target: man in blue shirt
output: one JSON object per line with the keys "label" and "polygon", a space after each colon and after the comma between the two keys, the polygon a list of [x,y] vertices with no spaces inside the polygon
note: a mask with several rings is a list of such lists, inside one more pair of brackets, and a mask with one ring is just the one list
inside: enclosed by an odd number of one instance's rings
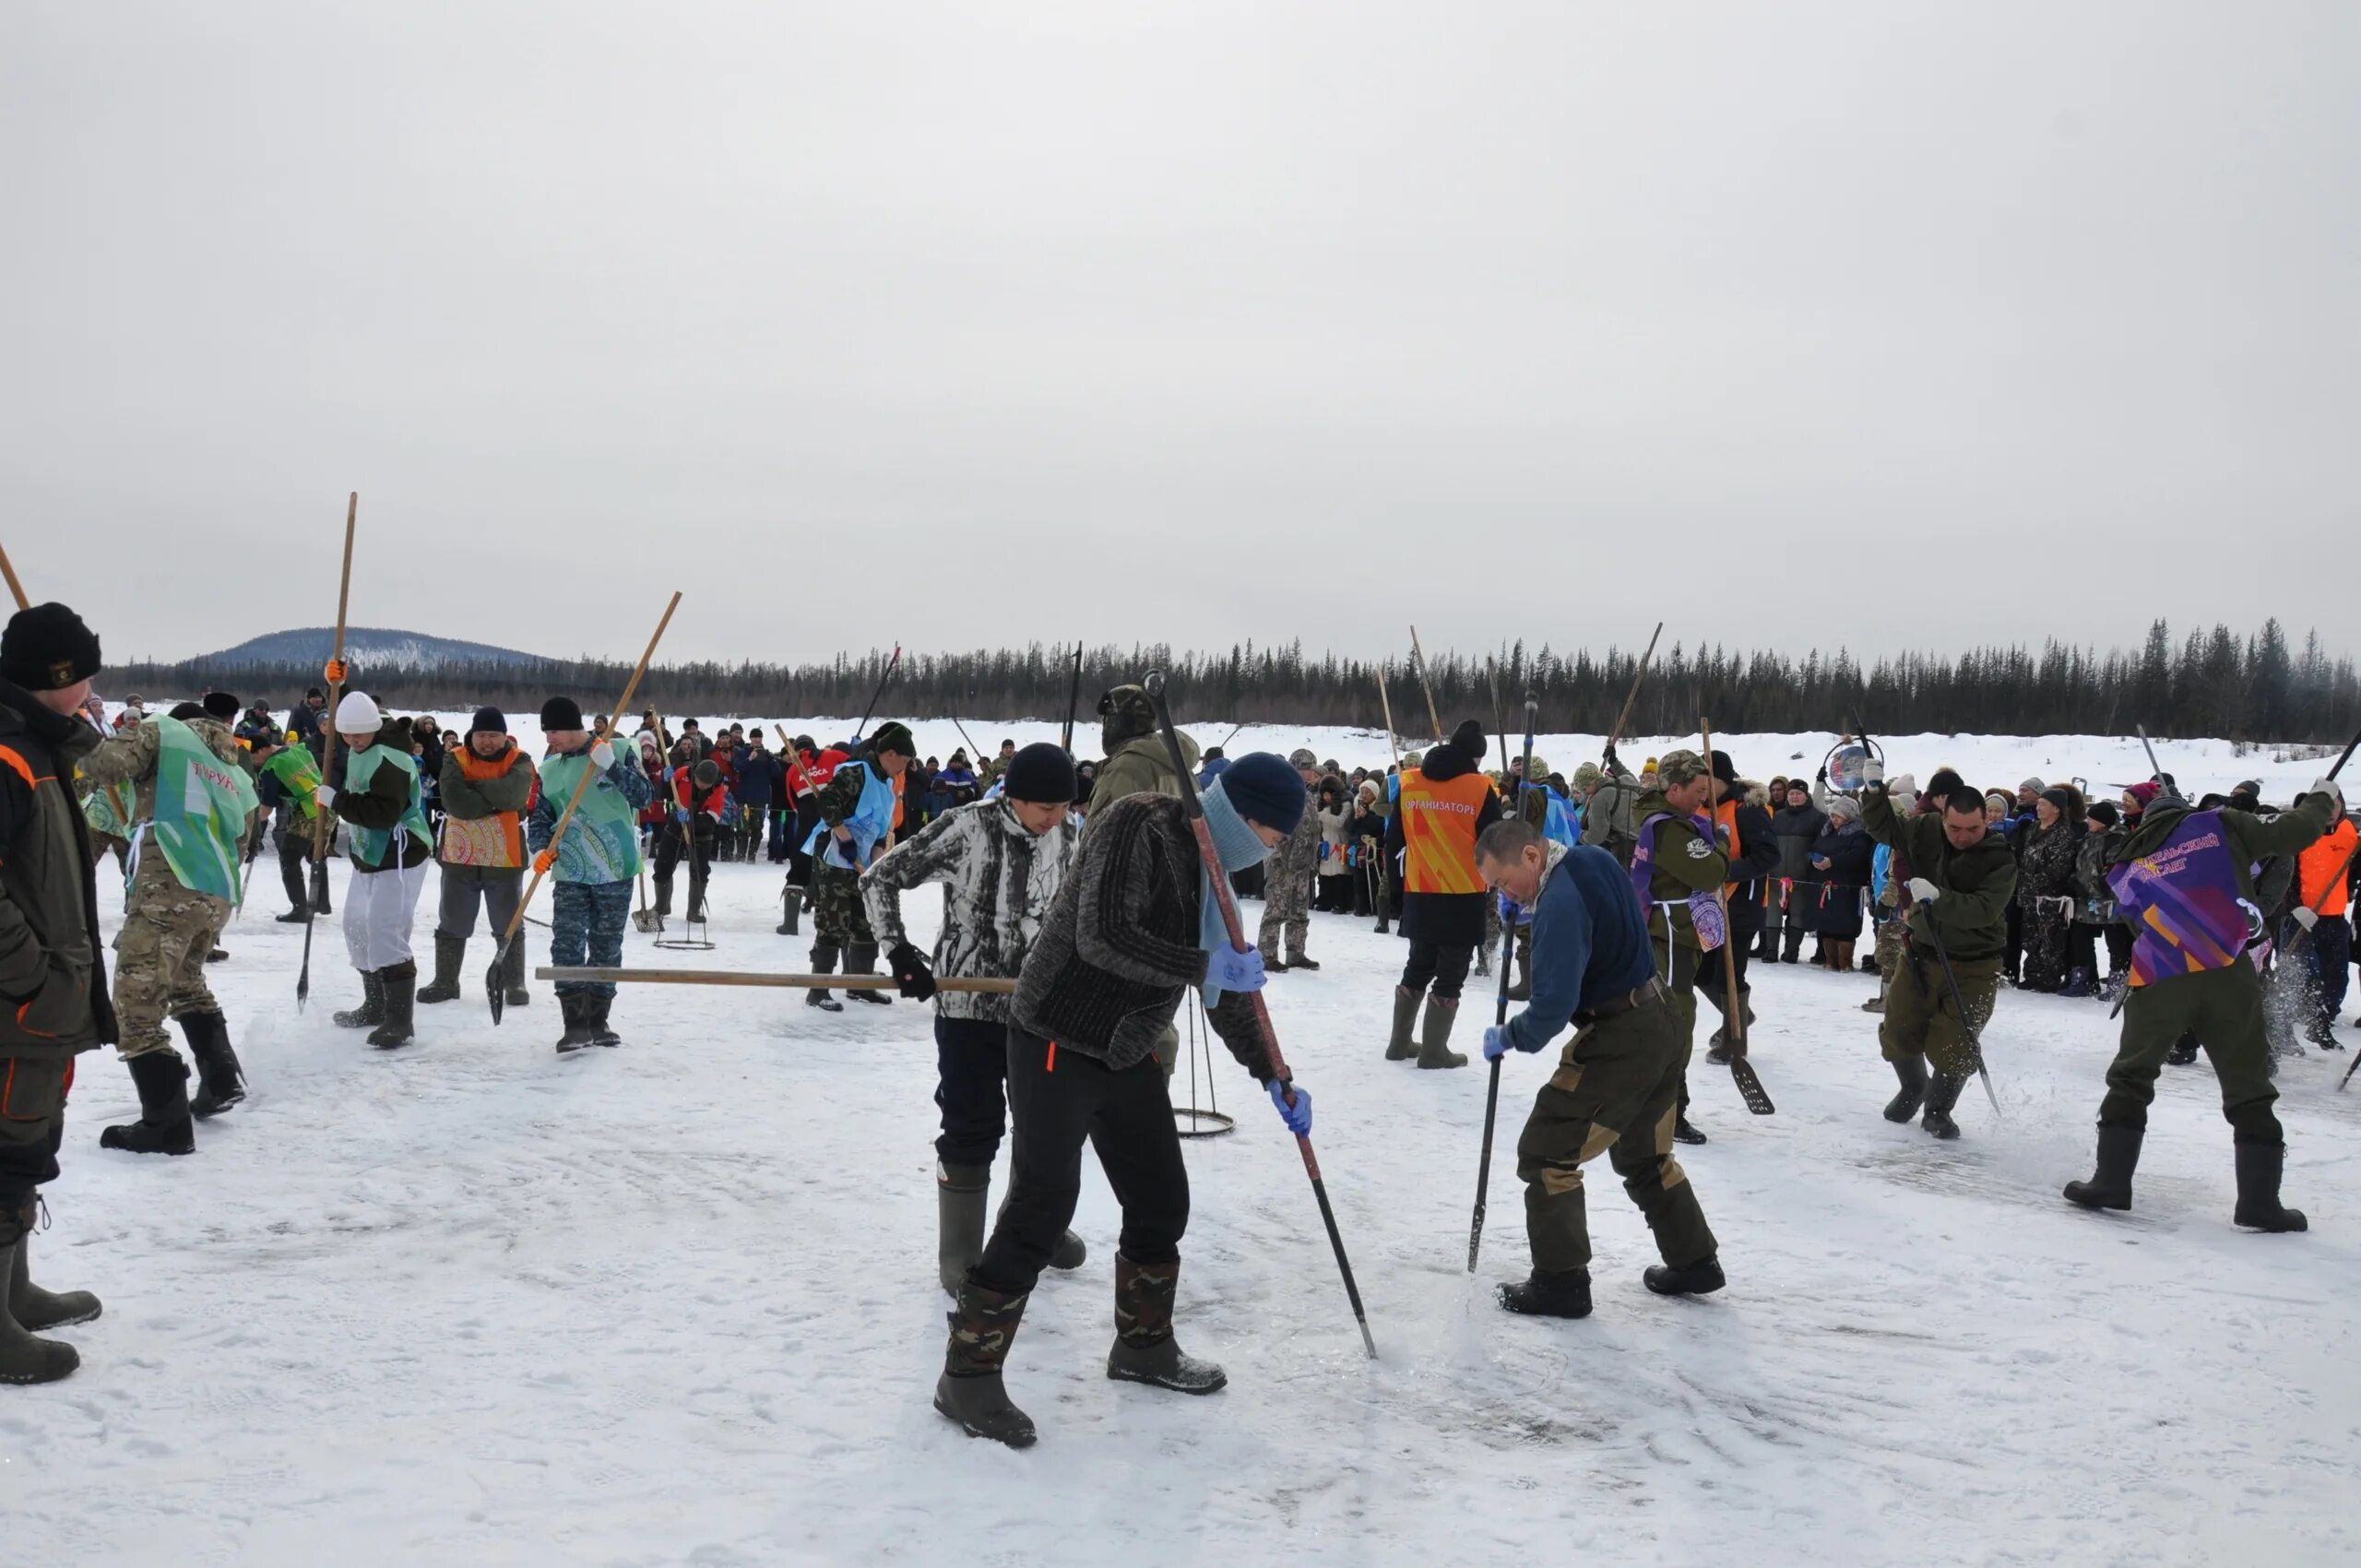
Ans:
{"label": "man in blue shirt", "polygon": [[1485,1055],[1496,1062],[1510,1049],[1537,1052],[1571,1022],[1578,1027],[1518,1140],[1518,1175],[1524,1182],[1533,1270],[1528,1281],[1501,1287],[1501,1306],[1519,1313],[1580,1318],[1591,1312],[1588,1235],[1582,1166],[1605,1152],[1655,1236],[1663,1265],[1646,1269],[1643,1283],[1659,1295],[1704,1294],[1724,1286],[1715,1241],[1686,1174],[1673,1156],[1673,1134],[1687,1033],[1655,974],[1641,906],[1629,873],[1605,849],[1555,844],[1522,818],[1506,818],[1487,827],[1477,841],[1477,868],[1489,885],[1534,911],[1531,1000],[1520,1016],[1485,1032]]}

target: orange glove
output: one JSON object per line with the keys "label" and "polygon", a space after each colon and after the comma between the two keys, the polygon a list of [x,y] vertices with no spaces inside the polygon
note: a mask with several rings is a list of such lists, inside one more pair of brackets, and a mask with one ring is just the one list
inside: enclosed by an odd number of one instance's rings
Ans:
{"label": "orange glove", "polygon": [[332,659],[326,665],[324,672],[326,683],[332,686],[341,686],[345,682],[349,674],[349,669],[345,660]]}
{"label": "orange glove", "polygon": [[557,862],[558,856],[555,848],[542,849],[535,855],[533,863],[537,873],[545,876],[553,869]]}

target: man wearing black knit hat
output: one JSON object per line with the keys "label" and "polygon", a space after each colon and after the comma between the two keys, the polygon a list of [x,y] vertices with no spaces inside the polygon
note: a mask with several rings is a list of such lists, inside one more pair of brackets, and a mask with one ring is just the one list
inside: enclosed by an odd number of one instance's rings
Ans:
{"label": "man wearing black knit hat", "polygon": [[[936,991],[935,978],[1015,979],[1074,859],[1081,831],[1071,812],[1077,783],[1073,761],[1062,747],[1043,742],[1017,751],[1003,777],[1001,796],[954,807],[873,863],[860,878],[866,913],[904,997],[934,1001],[941,1135],[936,1142],[940,1221],[939,1272],[944,1289],[954,1293],[982,1251],[991,1170],[1004,1133],[1009,999],[999,994]],[[931,963],[906,939],[898,895],[927,883],[944,884],[949,893]],[[1070,1270],[1085,1262],[1084,1243],[1069,1230],[1050,1260],[1051,1266]]]}
{"label": "man wearing black knit hat", "polygon": [[[1052,1263],[1079,1196],[1083,1146],[1093,1146],[1124,1211],[1120,1250],[1115,1262],[1115,1339],[1106,1362],[1109,1377],[1185,1393],[1210,1394],[1227,1383],[1220,1367],[1180,1353],[1172,1331],[1180,1249],[1189,1213],[1188,1184],[1165,1075],[1153,1060],[1154,1044],[1191,986],[1202,987],[1214,1030],[1269,1094],[1291,1131],[1311,1132],[1311,1096],[1275,1078],[1251,995],[1265,983],[1260,952],[1232,948],[1187,809],[1180,800],[1134,792],[1097,813],[1023,966],[1007,1035],[1007,1095],[1014,1132],[1011,1193],[980,1258],[961,1281],[934,1406],[970,1433],[1023,1448],[1035,1441],[1034,1424],[1006,1396],[1002,1371],[1038,1274]],[[1259,862],[1293,832],[1307,805],[1299,775],[1282,758],[1262,752],[1240,759],[1203,793],[1204,825],[1225,874]]]}
{"label": "man wearing black knit hat", "polygon": [[101,738],[76,715],[101,664],[100,641],[70,609],[52,602],[17,612],[0,635],[0,1075],[6,1081],[6,1115],[0,1118],[0,1383],[46,1383],[69,1375],[80,1360],[72,1346],[36,1335],[99,1316],[100,1302],[87,1292],[53,1294],[30,1284],[28,1253],[40,1186],[57,1178],[66,1086],[75,1056],[117,1039],[96,913],[95,866],[80,814],[65,781]]}
{"label": "man wearing black knit hat", "polygon": [[[1498,796],[1479,771],[1487,742],[1480,724],[1471,719],[1461,724],[1450,742],[1429,749],[1415,769],[1406,761],[1397,807],[1388,824],[1385,853],[1406,855],[1402,928],[1411,946],[1397,989],[1387,1060],[1417,1059],[1420,1068],[1448,1069],[1465,1065],[1467,1057],[1448,1050],[1465,981],[1477,944],[1483,938],[1488,891],[1475,862],[1477,837],[1501,814]],[[1412,1043],[1413,1023],[1419,1025],[1419,1039]],[[1418,1016],[1421,1000],[1427,1004],[1422,1023]]]}

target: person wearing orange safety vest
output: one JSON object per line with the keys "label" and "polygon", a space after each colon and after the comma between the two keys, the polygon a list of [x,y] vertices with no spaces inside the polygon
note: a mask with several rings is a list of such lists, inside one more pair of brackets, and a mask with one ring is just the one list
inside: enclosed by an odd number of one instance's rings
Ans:
{"label": "person wearing orange safety vest", "polygon": [[[1501,814],[1499,796],[1479,769],[1488,743],[1481,724],[1471,719],[1459,726],[1449,742],[1427,750],[1419,765],[1401,774],[1399,800],[1387,826],[1386,853],[1404,856],[1402,930],[1411,947],[1397,988],[1387,1060],[1416,1058],[1420,1068],[1443,1069],[1465,1065],[1466,1056],[1447,1050],[1471,960],[1484,934],[1487,886],[1476,866],[1477,837]],[[1418,1039],[1412,1044],[1413,1022],[1418,1023]]]}
{"label": "person wearing orange safety vest", "polygon": [[2314,1009],[2306,1029],[2306,1037],[2324,1051],[2343,1049],[2334,1033],[2334,1023],[2344,1001],[2352,933],[2348,920],[2353,864],[2361,835],[2350,818],[2340,815],[2329,831],[2300,855],[2298,863],[2299,902],[2291,918],[2308,933],[2308,939],[2292,944],[2308,972],[2306,992]]}

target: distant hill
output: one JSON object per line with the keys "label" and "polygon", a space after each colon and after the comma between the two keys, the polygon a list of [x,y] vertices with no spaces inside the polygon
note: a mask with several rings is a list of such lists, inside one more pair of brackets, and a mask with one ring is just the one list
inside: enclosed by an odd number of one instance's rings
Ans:
{"label": "distant hill", "polygon": [[[456,663],[528,666],[546,662],[541,656],[491,645],[385,628],[348,627],[346,638],[347,659],[354,664],[379,671],[395,670],[427,671]],[[308,666],[322,665],[333,655],[334,628],[314,627],[281,631],[258,636],[191,662],[209,666],[299,664]]]}

